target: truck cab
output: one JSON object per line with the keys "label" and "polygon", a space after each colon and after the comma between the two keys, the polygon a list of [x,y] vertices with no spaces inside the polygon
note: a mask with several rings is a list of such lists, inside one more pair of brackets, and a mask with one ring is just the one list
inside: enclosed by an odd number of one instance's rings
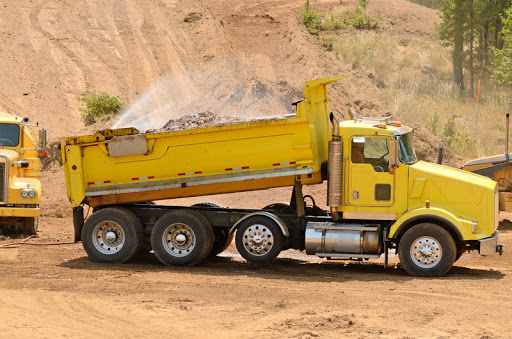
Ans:
{"label": "truck cab", "polygon": [[46,141],[46,131],[29,123],[29,119],[3,112],[0,112],[0,224],[7,225],[21,223],[24,235],[35,235],[37,231],[37,224],[40,213],[39,207],[41,200],[40,168],[39,151],[45,147]]}
{"label": "truck cab", "polygon": [[[449,167],[417,160],[412,143],[412,129],[385,118],[369,118],[344,121],[339,124],[340,134],[344,143],[342,199],[342,204],[335,207],[344,221],[369,223],[373,220],[381,224],[387,243],[397,247],[404,268],[411,274],[421,275],[425,268],[433,268],[444,260],[443,256],[454,256],[454,262],[467,250],[477,250],[483,255],[493,255],[502,248],[498,245],[498,206],[499,202],[496,183],[484,177]],[[390,220],[386,227],[385,220]]]}

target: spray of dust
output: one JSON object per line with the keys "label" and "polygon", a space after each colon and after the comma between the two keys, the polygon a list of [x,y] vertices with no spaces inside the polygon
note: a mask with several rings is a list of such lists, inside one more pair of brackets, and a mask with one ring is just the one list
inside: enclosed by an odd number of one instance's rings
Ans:
{"label": "spray of dust", "polygon": [[174,120],[186,116],[208,111],[220,116],[246,119],[273,116],[294,113],[295,108],[290,104],[303,98],[302,91],[292,87],[284,81],[276,82],[254,78],[244,78],[232,68],[224,64],[216,66],[208,63],[208,67],[197,68],[179,73],[169,73],[151,87],[114,122],[112,128],[134,127],[141,131],[161,128],[170,120]]}

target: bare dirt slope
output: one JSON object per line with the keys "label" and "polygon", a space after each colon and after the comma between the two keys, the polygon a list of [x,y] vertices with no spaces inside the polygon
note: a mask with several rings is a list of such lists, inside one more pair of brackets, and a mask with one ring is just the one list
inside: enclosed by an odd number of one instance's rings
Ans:
{"label": "bare dirt slope", "polygon": [[[0,249],[0,332],[7,337],[75,337],[108,336],[129,337],[157,336],[256,338],[261,336],[306,338],[321,337],[509,337],[512,332],[512,315],[507,311],[511,304],[511,254],[496,258],[482,258],[473,253],[464,255],[447,277],[439,279],[413,279],[398,268],[383,269],[381,260],[363,263],[323,262],[296,252],[283,253],[274,266],[247,265],[232,247],[222,257],[195,268],[164,267],[150,254],[126,265],[99,265],[88,260],[80,244],[72,244],[72,222],[61,169],[56,162],[43,171],[44,196],[39,239],[30,239],[23,245]],[[70,135],[93,132],[81,124],[76,96],[94,90],[105,91],[134,103],[154,84],[165,78],[165,90],[171,100],[201,96],[215,102],[238,98],[253,113],[264,108],[251,107],[250,94],[265,100],[272,96],[260,88],[282,88],[299,91],[305,80],[341,73],[346,77],[331,88],[331,109],[342,117],[350,104],[357,109],[372,108],[377,112],[388,113],[384,93],[372,75],[357,69],[322,48],[322,40],[304,31],[298,12],[304,1],[236,1],[114,0],[110,1],[36,0],[27,1],[1,0],[0,5],[0,74],[0,109],[29,117],[47,127],[51,142]],[[382,18],[382,29],[392,29],[406,39],[428,39],[433,32],[432,24],[437,18],[435,12],[401,0],[372,0],[371,13]],[[289,200],[289,188],[269,191],[182,200],[175,203],[189,204],[203,200],[214,200],[225,206],[261,208],[270,202]],[[356,0],[321,0],[313,4],[322,11],[355,8]],[[307,188],[321,206],[325,204],[325,187]],[[425,154],[433,154],[432,147],[438,144],[425,137]],[[504,245],[511,246],[512,232],[504,230]],[[201,93],[203,83],[211,84],[212,93]],[[268,107],[279,107],[283,100],[276,100]],[[1,247],[16,240],[0,241]],[[239,91],[233,83],[247,86]],[[107,128],[99,123],[93,128]]]}

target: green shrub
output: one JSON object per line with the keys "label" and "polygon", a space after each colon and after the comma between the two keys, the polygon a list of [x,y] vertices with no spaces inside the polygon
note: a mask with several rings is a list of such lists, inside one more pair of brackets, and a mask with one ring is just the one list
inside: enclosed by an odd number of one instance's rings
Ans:
{"label": "green shrub", "polygon": [[95,92],[76,98],[83,105],[79,110],[81,113],[82,119],[85,125],[88,126],[94,123],[100,118],[115,115],[122,111],[125,105],[121,98],[117,96],[111,96],[104,92],[99,92],[93,91]]}
{"label": "green shrub", "polygon": [[353,13],[346,13],[342,21],[347,25],[352,26],[357,29],[375,29],[379,27],[381,17],[374,19],[368,14],[363,13],[362,7],[356,7]]}
{"label": "green shrub", "polygon": [[321,13],[320,13],[315,10],[311,9],[309,4],[309,0],[307,0],[304,6],[301,10],[301,13],[303,17],[303,23],[308,31],[312,32],[320,30],[322,22]]}
{"label": "green shrub", "polygon": [[443,132],[442,133],[442,137],[447,145],[447,146],[451,146],[455,138],[456,132],[455,119],[455,115],[451,114],[448,118],[444,126]]}
{"label": "green shrub", "polygon": [[437,135],[438,131],[439,123],[439,116],[437,106],[434,106],[434,110],[431,117],[429,119],[429,125],[431,132],[435,135]]}
{"label": "green shrub", "polygon": [[337,18],[335,14],[331,12],[331,13],[327,18],[326,20],[321,23],[321,29],[324,30],[337,30],[341,29],[342,25],[341,21]]}
{"label": "green shrub", "polygon": [[466,151],[472,147],[474,143],[474,141],[468,134],[464,132],[465,127],[461,124],[457,125],[455,122],[455,114],[450,114],[444,126],[442,137],[448,147],[450,147],[457,152],[462,152]]}

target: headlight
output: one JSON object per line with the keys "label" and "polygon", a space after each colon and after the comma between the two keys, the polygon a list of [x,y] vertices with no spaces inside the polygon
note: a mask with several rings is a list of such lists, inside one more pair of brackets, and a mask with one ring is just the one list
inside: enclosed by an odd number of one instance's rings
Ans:
{"label": "headlight", "polygon": [[31,189],[25,189],[21,191],[21,196],[24,198],[35,198],[37,194],[37,192],[35,190]]}

